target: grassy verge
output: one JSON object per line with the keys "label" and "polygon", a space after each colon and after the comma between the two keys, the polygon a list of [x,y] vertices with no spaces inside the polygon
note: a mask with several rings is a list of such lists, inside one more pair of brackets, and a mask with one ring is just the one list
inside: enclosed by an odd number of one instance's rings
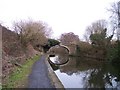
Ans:
{"label": "grassy verge", "polygon": [[2,87],[5,88],[22,88],[20,87],[25,88],[27,86],[28,76],[30,74],[33,63],[39,59],[41,57],[37,55],[32,58],[27,60],[21,68],[17,67],[16,68],[14,72],[10,75],[8,81],[7,79],[7,84]]}

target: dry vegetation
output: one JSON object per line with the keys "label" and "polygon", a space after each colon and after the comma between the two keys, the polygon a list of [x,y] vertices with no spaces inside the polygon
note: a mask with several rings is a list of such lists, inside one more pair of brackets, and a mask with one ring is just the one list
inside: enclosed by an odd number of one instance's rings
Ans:
{"label": "dry vegetation", "polygon": [[14,32],[13,32],[2,26],[2,74],[3,82],[4,84],[4,80],[14,71],[14,69],[16,66],[21,67],[23,63],[28,59],[26,58],[29,58],[35,55],[36,54],[40,53],[39,52],[35,50],[34,49],[32,45],[28,44],[27,47],[23,47],[23,46],[20,42],[19,37],[18,39],[18,34],[17,34]]}

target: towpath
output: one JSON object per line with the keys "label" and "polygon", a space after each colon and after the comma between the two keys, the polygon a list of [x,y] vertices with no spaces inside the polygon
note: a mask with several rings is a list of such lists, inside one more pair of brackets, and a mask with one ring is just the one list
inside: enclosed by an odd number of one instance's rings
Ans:
{"label": "towpath", "polygon": [[53,89],[54,88],[55,90],[54,84],[53,86],[48,75],[48,71],[47,67],[45,63],[46,55],[42,55],[40,59],[41,60],[35,61],[37,62],[33,65],[31,74],[29,76],[28,81],[29,79],[28,84],[28,88],[52,88]]}

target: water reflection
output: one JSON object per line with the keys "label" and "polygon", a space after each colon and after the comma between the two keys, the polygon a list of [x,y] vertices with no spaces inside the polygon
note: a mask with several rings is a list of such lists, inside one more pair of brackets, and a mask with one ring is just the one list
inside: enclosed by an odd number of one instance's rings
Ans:
{"label": "water reflection", "polygon": [[[118,67],[116,68],[111,65],[107,63],[102,62],[98,62],[95,60],[89,60],[88,58],[74,57],[70,57],[62,55],[56,55],[58,56],[54,57],[55,62],[53,61],[55,63],[64,63],[62,62],[68,61],[67,63],[63,65],[59,65],[55,72],[61,81],[63,83],[64,87],[69,88],[115,88],[120,89],[120,69]],[[50,58],[51,61],[54,58]]]}
{"label": "water reflection", "polygon": [[58,54],[56,55],[54,56],[56,57],[50,57],[49,59],[50,61],[49,62],[56,65],[62,65],[66,64],[69,60],[69,59],[68,55]]}

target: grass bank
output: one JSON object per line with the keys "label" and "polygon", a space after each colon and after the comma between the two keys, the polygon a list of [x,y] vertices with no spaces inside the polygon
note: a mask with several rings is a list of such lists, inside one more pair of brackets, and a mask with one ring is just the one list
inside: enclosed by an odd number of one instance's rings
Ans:
{"label": "grass bank", "polygon": [[16,67],[14,72],[10,75],[7,81],[6,85],[3,85],[3,88],[23,88],[27,87],[28,77],[29,73],[30,74],[32,66],[35,62],[36,61],[41,57],[39,55],[35,55],[33,58],[26,60],[26,62],[21,66],[23,67]]}

